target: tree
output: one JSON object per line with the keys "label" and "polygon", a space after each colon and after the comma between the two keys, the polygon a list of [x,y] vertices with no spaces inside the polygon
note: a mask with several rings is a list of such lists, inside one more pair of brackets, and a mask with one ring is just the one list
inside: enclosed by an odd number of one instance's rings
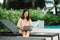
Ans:
{"label": "tree", "polygon": [[56,16],[57,14],[57,6],[56,8],[58,1],[59,0],[54,0],[54,4],[55,10]]}
{"label": "tree", "polygon": [[35,0],[32,0],[32,7],[34,10],[35,6]]}
{"label": "tree", "polygon": [[3,4],[3,8],[5,8],[6,0],[4,0]]}

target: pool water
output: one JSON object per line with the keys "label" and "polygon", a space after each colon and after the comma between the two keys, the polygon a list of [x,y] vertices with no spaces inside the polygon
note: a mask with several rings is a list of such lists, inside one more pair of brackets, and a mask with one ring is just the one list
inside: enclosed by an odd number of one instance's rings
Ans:
{"label": "pool water", "polygon": [[60,25],[56,26],[46,26],[43,28],[52,29],[60,29]]}

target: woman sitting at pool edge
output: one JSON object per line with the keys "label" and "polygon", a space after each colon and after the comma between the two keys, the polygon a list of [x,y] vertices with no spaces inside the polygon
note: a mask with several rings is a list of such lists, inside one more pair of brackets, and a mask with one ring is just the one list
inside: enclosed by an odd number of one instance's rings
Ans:
{"label": "woman sitting at pool edge", "polygon": [[32,24],[32,22],[29,16],[29,11],[28,10],[24,10],[21,17],[18,22],[17,24],[17,28],[22,31],[21,32],[21,33],[23,37],[29,37],[30,33],[30,31],[26,30],[27,31],[23,31],[23,27],[26,26],[31,26]]}

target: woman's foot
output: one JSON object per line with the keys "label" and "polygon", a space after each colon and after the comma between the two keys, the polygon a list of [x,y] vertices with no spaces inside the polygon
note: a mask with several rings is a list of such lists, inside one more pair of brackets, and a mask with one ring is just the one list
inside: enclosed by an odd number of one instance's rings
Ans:
{"label": "woman's foot", "polygon": [[23,37],[26,37],[24,34]]}
{"label": "woman's foot", "polygon": [[23,37],[25,37],[25,31],[23,31],[22,34]]}
{"label": "woman's foot", "polygon": [[29,37],[30,33],[30,31],[27,31],[26,33],[26,37]]}
{"label": "woman's foot", "polygon": [[23,35],[23,37],[29,37],[29,35]]}
{"label": "woman's foot", "polygon": [[29,37],[29,35],[26,35],[26,37]]}

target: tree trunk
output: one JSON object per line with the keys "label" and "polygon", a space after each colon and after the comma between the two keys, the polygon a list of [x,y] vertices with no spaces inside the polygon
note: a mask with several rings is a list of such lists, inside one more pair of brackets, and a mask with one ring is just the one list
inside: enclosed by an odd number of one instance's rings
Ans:
{"label": "tree trunk", "polygon": [[32,7],[34,10],[35,6],[35,0],[32,0]]}
{"label": "tree trunk", "polygon": [[5,8],[6,0],[4,0],[3,4],[3,8]]}

